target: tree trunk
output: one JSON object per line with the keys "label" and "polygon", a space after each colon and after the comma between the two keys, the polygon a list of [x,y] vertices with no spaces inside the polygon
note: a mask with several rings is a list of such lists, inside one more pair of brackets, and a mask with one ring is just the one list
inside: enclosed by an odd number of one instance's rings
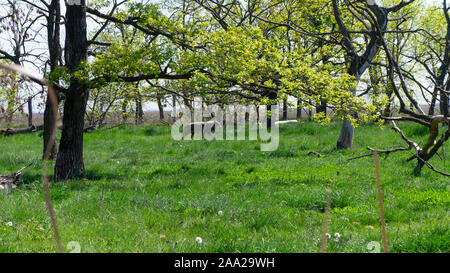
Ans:
{"label": "tree trunk", "polygon": [[283,102],[283,120],[287,120],[288,116],[288,112],[287,99],[284,99]]}
{"label": "tree trunk", "polygon": [[[72,77],[71,81],[64,104],[63,129],[58,153],[55,165],[55,180],[58,181],[70,179],[84,174],[83,149],[83,138],[84,120],[89,93],[86,85],[81,82],[77,79]],[[87,41],[86,18],[86,0],[81,0],[81,5],[66,5],[66,22],[65,63],[68,69],[72,74],[77,69],[81,61],[86,60],[87,56]]]}
{"label": "tree trunk", "polygon": [[[271,129],[272,124],[271,111],[271,106],[275,104],[273,102],[269,102],[271,103],[268,103],[266,107],[267,107],[267,111],[266,112],[268,116],[267,117],[267,128],[270,129]],[[278,96],[277,93],[273,92],[272,92],[268,94],[268,99],[272,101],[276,100]],[[280,110],[278,109],[277,109],[278,111]]]}
{"label": "tree trunk", "polygon": [[[353,140],[354,132],[354,127],[352,126],[350,121],[346,118],[344,118],[339,138],[337,142],[336,148],[339,149],[352,149]],[[358,84],[360,76],[356,76],[356,81]],[[352,94],[356,95],[356,90],[352,90]],[[352,114],[356,117],[356,113]],[[348,74],[352,75],[351,73]]]}
{"label": "tree trunk", "polygon": [[164,121],[164,109],[161,98],[159,95],[157,98],[158,109],[159,111],[159,117],[160,121]]}
{"label": "tree trunk", "polygon": [[297,118],[299,121],[302,117],[302,112],[301,101],[299,97],[297,100]]}
{"label": "tree trunk", "polygon": [[48,145],[52,145],[51,151],[49,155],[49,160],[55,160],[57,155],[57,139],[55,138],[53,142],[54,143],[50,143],[53,127],[55,123],[55,118],[53,110],[53,106],[51,101],[49,97],[47,96],[46,104],[44,112],[44,124],[43,139],[44,143],[43,148],[43,155],[44,157],[47,150]]}
{"label": "tree trunk", "polygon": [[17,85],[16,79],[11,76],[12,82],[10,90],[7,91],[8,101],[7,107],[5,121],[6,119],[7,124],[11,124],[13,119],[14,113],[14,108],[16,104],[16,98],[18,86]]}
{"label": "tree trunk", "polygon": [[128,113],[127,108],[129,101],[129,99],[127,98],[125,98],[123,103],[122,104],[122,109],[121,113],[122,117],[122,123],[126,123],[128,119]]}
{"label": "tree trunk", "polygon": [[431,116],[434,116],[435,112],[436,105],[438,93],[438,88],[435,88],[433,92],[431,101],[429,110],[428,114]]}
{"label": "tree trunk", "polygon": [[143,123],[144,119],[144,116],[142,104],[142,95],[138,92],[137,96],[136,97],[136,103],[135,120],[135,125],[139,125]]}
{"label": "tree trunk", "polygon": [[351,149],[352,147],[353,138],[354,134],[354,129],[352,125],[351,126],[351,122],[346,119],[344,119],[339,139],[337,143],[337,149]]}
{"label": "tree trunk", "polygon": [[319,103],[316,107],[316,113],[324,113],[326,117],[327,113],[327,102],[323,100],[320,100],[320,105]]}
{"label": "tree trunk", "polygon": [[[60,1],[56,0],[52,0],[49,6],[49,15],[47,18],[47,29],[48,43],[50,59],[49,61],[50,65],[50,72],[54,71],[58,65],[61,58],[60,35]],[[52,145],[51,151],[49,155],[49,160],[55,160],[57,155],[57,139],[55,138],[53,143],[50,143],[51,137],[55,123],[55,119],[54,114],[53,107],[57,107],[60,105],[53,105],[49,97],[47,96],[44,113],[44,121],[43,144],[43,157],[47,150],[48,145]],[[58,97],[58,94],[55,95]]]}
{"label": "tree trunk", "polygon": [[[343,40],[345,47],[347,47],[347,56],[350,61],[350,65],[348,70],[348,74],[355,77],[356,83],[359,83],[360,77],[362,76],[376,56],[381,46],[381,41],[378,33],[374,31],[374,32],[370,34],[370,40],[362,55],[359,55],[357,50],[355,50],[350,36],[348,30],[342,21],[341,14],[339,10],[339,4],[337,0],[333,0],[332,3],[333,4],[334,16],[338,23],[341,33],[346,36]],[[354,128],[348,120],[344,119],[340,135],[337,144],[337,149],[351,149],[352,147]],[[368,8],[376,17],[376,21],[383,37],[386,32],[389,12],[384,8],[374,4],[369,4]],[[353,95],[356,95],[356,89],[352,90]]]}
{"label": "tree trunk", "polygon": [[28,127],[32,127],[33,125],[33,112],[32,103],[32,99],[30,96],[27,101],[28,107]]}
{"label": "tree trunk", "polygon": [[[63,127],[61,139],[55,167],[55,180],[58,181],[65,180],[80,176],[84,174],[83,147],[84,119],[88,95],[88,91],[79,83],[72,83],[69,92],[74,94],[69,94],[66,98],[64,105]],[[78,93],[80,89],[84,89],[82,94]]]}
{"label": "tree trunk", "polygon": [[172,118],[174,123],[176,122],[177,118],[176,102],[176,97],[174,94],[172,97],[172,108],[173,106],[172,113],[173,113],[172,116],[173,116]]}
{"label": "tree trunk", "polygon": [[310,104],[308,112],[309,116],[308,117],[308,121],[312,121],[313,112],[312,109],[312,105],[311,107],[312,102],[310,100],[309,102],[309,106]]}
{"label": "tree trunk", "polygon": [[440,106],[440,110],[441,114],[448,118],[449,114],[449,96],[447,92],[449,92],[450,88],[450,81],[449,81],[446,86],[445,90],[441,90],[440,95],[440,99],[441,101]]}

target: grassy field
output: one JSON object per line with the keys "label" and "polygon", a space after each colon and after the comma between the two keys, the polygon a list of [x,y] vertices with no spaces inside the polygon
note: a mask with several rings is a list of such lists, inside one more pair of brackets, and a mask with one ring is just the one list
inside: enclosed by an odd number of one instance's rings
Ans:
{"label": "grassy field", "polygon": [[[279,149],[273,152],[261,152],[259,143],[252,141],[173,141],[170,136],[170,126],[135,127],[124,126],[108,130],[99,130],[85,135],[85,161],[87,172],[86,178],[52,185],[51,192],[64,246],[70,241],[79,242],[82,252],[319,252],[327,186],[333,188],[329,230],[328,252],[369,252],[367,247],[370,242],[381,242],[375,173],[372,157],[347,162],[348,158],[368,153],[364,148],[368,145],[381,149],[406,146],[391,129],[380,130],[377,126],[365,126],[356,129],[354,149],[350,151],[333,151],[341,124],[335,123],[325,127],[312,123],[283,125],[280,129],[281,139]],[[415,163],[405,163],[408,152],[391,155],[380,162],[387,227],[387,240],[391,252],[448,252],[450,248],[449,216],[450,194],[449,179],[425,169],[419,177],[413,173]],[[9,173],[29,163],[34,165],[23,174],[23,187],[9,194],[0,193],[0,252],[56,252],[50,224],[43,199],[41,176],[41,136],[37,133],[10,137],[0,137],[0,173]],[[413,125],[403,125],[406,134],[418,141],[426,139],[427,131]],[[449,171],[450,147],[446,144],[445,161],[435,158],[432,162],[436,168]],[[309,151],[321,152],[322,157],[308,156]],[[197,242],[195,237],[202,237],[202,243]]]}

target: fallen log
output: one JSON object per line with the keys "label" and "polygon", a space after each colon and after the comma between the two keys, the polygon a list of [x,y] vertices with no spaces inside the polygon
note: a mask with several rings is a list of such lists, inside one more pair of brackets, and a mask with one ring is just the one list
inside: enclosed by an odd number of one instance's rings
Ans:
{"label": "fallen log", "polygon": [[13,128],[0,129],[0,134],[7,136],[14,135],[18,134],[35,132],[40,131],[44,129],[44,126],[42,125],[38,125],[40,126],[32,126],[27,128],[11,129]]}
{"label": "fallen log", "polygon": [[298,123],[298,121],[296,120],[285,120],[283,121],[279,121],[275,122],[275,125],[283,124],[287,124]]}
{"label": "fallen log", "polygon": [[22,168],[16,172],[8,175],[0,175],[0,190],[4,190],[8,192],[10,190],[12,190],[18,188],[18,183],[23,170],[24,170],[32,165],[33,164],[30,164]]}

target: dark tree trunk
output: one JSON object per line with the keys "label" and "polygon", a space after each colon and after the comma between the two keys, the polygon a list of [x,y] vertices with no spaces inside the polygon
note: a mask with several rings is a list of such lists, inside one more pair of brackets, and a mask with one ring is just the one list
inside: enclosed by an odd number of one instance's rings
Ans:
{"label": "dark tree trunk", "polygon": [[[270,129],[271,129],[272,124],[271,111],[271,106],[275,104],[272,102],[271,102],[266,106],[267,108],[267,112],[266,112],[268,116],[267,119],[267,128]],[[268,94],[268,99],[272,101],[275,101],[277,98],[278,97],[277,93],[273,92],[272,92]],[[278,111],[280,110],[278,109],[277,109]]]}
{"label": "dark tree trunk", "polygon": [[[50,59],[50,71],[53,72],[59,63],[59,61],[61,58],[60,35],[60,24],[59,24],[61,15],[60,12],[60,1],[56,0],[52,0],[49,6],[49,15],[47,18],[47,25],[48,43]],[[43,151],[44,156],[48,146],[48,145],[52,145],[51,151],[48,159],[55,160],[57,155],[57,138],[54,139],[53,143],[50,143],[52,133],[55,122],[53,107],[58,107],[58,105],[53,105],[47,96],[44,114]]]}
{"label": "dark tree trunk", "polygon": [[33,98],[29,97],[27,102],[28,106],[28,127],[32,127],[33,125],[33,112],[32,103],[32,99]]}
{"label": "dark tree trunk", "polygon": [[[75,78],[72,78],[66,97],[64,104],[63,129],[58,153],[55,165],[55,180],[57,181],[70,179],[84,174],[83,149],[83,140],[84,120],[89,93],[86,85]],[[87,54],[86,8],[86,4],[85,0],[81,0],[81,5],[67,5],[66,16],[65,64],[70,72],[75,72],[81,61],[86,60]]]}
{"label": "dark tree trunk", "polygon": [[312,121],[313,112],[312,109],[312,105],[311,107],[312,103],[313,102],[309,101],[309,105],[310,105],[308,112],[309,117],[308,115],[308,121]]}
{"label": "dark tree trunk", "polygon": [[[58,181],[70,179],[74,177],[82,176],[84,174],[83,145],[84,119],[88,95],[88,91],[80,84],[72,83],[69,92],[74,94],[68,94],[65,101],[64,106],[63,127],[58,154],[55,166],[55,179]],[[82,94],[79,94],[81,88],[83,89]],[[76,88],[79,90],[74,90],[71,88]]]}
{"label": "dark tree trunk", "polygon": [[136,97],[136,102],[135,119],[135,125],[139,125],[143,123],[144,119],[144,114],[142,104],[142,95],[138,92],[137,96]]}
{"label": "dark tree trunk", "polygon": [[[392,106],[392,100],[390,97],[388,104],[385,108],[382,115],[385,117],[391,117],[392,115],[391,104]],[[387,124],[389,123],[389,120],[385,120],[384,123]]]}
{"label": "dark tree trunk", "polygon": [[327,113],[327,102],[323,100],[321,100],[319,104],[316,107],[316,113],[324,113],[326,117]]}
{"label": "dark tree trunk", "polygon": [[50,153],[48,159],[51,160],[55,160],[57,155],[57,142],[56,138],[55,138],[53,143],[50,143],[53,127],[55,123],[55,118],[53,110],[53,106],[51,101],[49,97],[47,97],[46,104],[44,112],[44,126],[43,137],[44,141],[43,150],[43,156],[44,156],[47,150],[48,145],[52,145]]}
{"label": "dark tree trunk", "polygon": [[447,84],[445,89],[440,91],[440,101],[441,99],[440,110],[441,114],[448,118],[449,114],[449,96],[447,92],[449,92],[450,88],[450,80]]}
{"label": "dark tree trunk", "polygon": [[429,112],[427,113],[431,116],[434,116],[435,112],[436,105],[438,93],[438,88],[435,88],[433,92],[432,97],[430,104]]}
{"label": "dark tree trunk", "polygon": [[122,109],[121,113],[122,117],[122,123],[126,123],[128,119],[128,113],[127,108],[129,101],[129,99],[127,98],[125,98],[123,103],[122,105]]}
{"label": "dark tree trunk", "polygon": [[287,99],[284,99],[283,102],[283,120],[287,120],[288,116],[288,112]]}
{"label": "dark tree trunk", "polygon": [[301,101],[299,97],[297,100],[297,118],[299,121],[302,117],[302,112]]}

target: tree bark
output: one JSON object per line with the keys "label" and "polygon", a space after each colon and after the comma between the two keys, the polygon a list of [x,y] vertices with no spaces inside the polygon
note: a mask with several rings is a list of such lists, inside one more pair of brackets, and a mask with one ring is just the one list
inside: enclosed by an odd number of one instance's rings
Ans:
{"label": "tree bark", "polygon": [[288,112],[287,99],[284,99],[283,102],[283,120],[287,120],[288,116]]}
{"label": "tree bark", "polygon": [[[267,128],[270,129],[271,129],[272,124],[271,111],[271,106],[274,105],[273,102],[269,102],[271,103],[267,104],[267,110],[266,112],[268,116],[267,119]],[[276,100],[278,96],[277,93],[273,92],[272,92],[268,94],[268,99],[272,101]],[[278,111],[280,110],[278,109],[277,109]]]}
{"label": "tree bark", "polygon": [[[49,15],[47,18],[47,29],[49,53],[50,57],[49,64],[50,62],[50,72],[54,71],[58,65],[61,58],[60,35],[60,20],[61,16],[60,11],[60,1],[56,0],[52,0],[49,6]],[[52,145],[51,151],[49,155],[49,160],[55,160],[57,155],[57,138],[54,139],[53,143],[50,143],[52,133],[55,122],[53,107],[58,107],[58,105],[53,105],[49,97],[47,96],[44,113],[44,121],[43,144],[43,157],[47,149],[48,145]]]}
{"label": "tree bark", "polygon": [[135,119],[135,125],[139,125],[143,123],[144,119],[144,114],[142,104],[142,96],[138,91],[136,98],[136,102]]}
{"label": "tree bark", "polygon": [[297,98],[297,116],[296,116],[299,121],[302,117],[302,111],[301,102],[300,98]]}
{"label": "tree bark", "polygon": [[[84,174],[83,147],[83,138],[84,120],[89,93],[86,85],[78,79],[72,77],[71,81],[64,104],[63,129],[58,153],[55,165],[55,180],[58,181],[70,179]],[[86,18],[86,0],[81,0],[81,5],[67,5],[66,17],[65,65],[71,73],[77,70],[79,64],[87,58],[87,41]]]}
{"label": "tree bark", "polygon": [[32,127],[33,125],[33,112],[32,103],[32,99],[33,98],[29,97],[27,102],[28,106],[28,127]]}
{"label": "tree bark", "polygon": [[159,117],[160,121],[164,121],[164,109],[161,98],[159,95],[157,98],[158,109],[159,111]]}

